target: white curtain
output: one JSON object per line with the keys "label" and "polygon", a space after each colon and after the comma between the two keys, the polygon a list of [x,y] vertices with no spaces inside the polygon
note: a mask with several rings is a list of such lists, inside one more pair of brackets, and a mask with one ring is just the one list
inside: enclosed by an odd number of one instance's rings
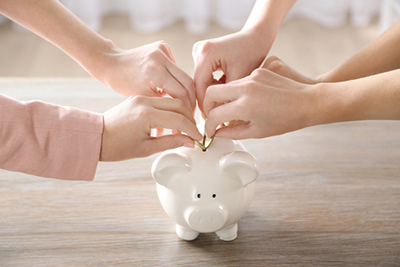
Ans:
{"label": "white curtain", "polygon": [[97,30],[101,25],[101,19],[104,14],[111,13],[122,13],[129,14],[131,27],[137,31],[148,33],[160,30],[180,20],[184,20],[188,31],[195,34],[206,32],[210,21],[212,20],[224,27],[231,29],[239,29],[244,23],[250,13],[255,0],[83,0],[79,1],[73,0],[60,0],[66,6],[92,28]]}
{"label": "white curtain", "polygon": [[[73,0],[60,0],[65,5],[92,28],[97,29],[101,26],[101,19],[104,14],[111,13],[127,13],[130,17],[131,27],[135,30],[142,32],[152,32],[160,30],[171,25],[179,20],[184,20],[187,30],[192,33],[197,34],[206,32],[211,21],[213,21],[223,27],[233,30],[239,30],[244,24],[253,6],[255,0],[83,0],[79,1]],[[364,26],[368,25],[371,19],[379,12],[381,0],[298,0],[288,15],[287,19],[297,16],[305,16],[326,26],[331,27],[337,27],[346,23],[349,17],[351,23],[357,26]]]}
{"label": "white curtain", "polygon": [[381,0],[325,0],[321,1],[315,0],[298,0],[295,5],[288,15],[288,17],[298,15],[307,17],[329,27],[339,27],[346,23],[348,18],[353,25],[361,27],[368,25],[373,17],[379,13],[381,2]]}
{"label": "white curtain", "polygon": [[382,0],[380,15],[380,32],[384,32],[385,31],[398,20],[400,19],[400,0]]}
{"label": "white curtain", "polygon": [[[103,15],[111,13],[123,13],[129,15],[131,27],[135,30],[140,32],[149,33],[163,29],[180,20],[184,21],[188,32],[195,34],[200,34],[206,32],[211,21],[212,21],[223,27],[233,30],[239,30],[245,22],[251,10],[255,0],[79,0],[59,0],[93,29],[98,30],[101,26]],[[332,27],[338,27],[350,21],[353,25],[360,26],[365,26],[369,24],[372,18],[386,5],[386,12],[380,12],[385,16],[386,21],[394,2],[400,2],[400,0],[298,0],[295,5],[289,13],[287,19],[299,16],[307,17],[325,26]]]}

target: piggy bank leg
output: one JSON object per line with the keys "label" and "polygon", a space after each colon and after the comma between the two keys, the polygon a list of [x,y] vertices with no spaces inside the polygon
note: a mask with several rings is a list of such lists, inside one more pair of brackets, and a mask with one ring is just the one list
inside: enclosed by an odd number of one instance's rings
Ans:
{"label": "piggy bank leg", "polygon": [[224,241],[232,241],[237,238],[238,224],[237,223],[221,230],[216,232],[217,236]]}
{"label": "piggy bank leg", "polygon": [[185,228],[177,224],[176,227],[176,232],[179,237],[184,240],[189,241],[196,239],[198,237],[199,233],[195,231],[188,229]]}

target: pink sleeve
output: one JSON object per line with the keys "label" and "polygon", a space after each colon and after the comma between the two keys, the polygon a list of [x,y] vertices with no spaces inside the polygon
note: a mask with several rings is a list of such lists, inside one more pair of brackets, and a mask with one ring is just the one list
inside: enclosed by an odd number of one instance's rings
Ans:
{"label": "pink sleeve", "polygon": [[100,153],[103,127],[103,115],[70,107],[63,107],[38,101],[26,102],[21,102],[0,94],[0,168],[45,177],[70,180],[93,180],[95,175]]}

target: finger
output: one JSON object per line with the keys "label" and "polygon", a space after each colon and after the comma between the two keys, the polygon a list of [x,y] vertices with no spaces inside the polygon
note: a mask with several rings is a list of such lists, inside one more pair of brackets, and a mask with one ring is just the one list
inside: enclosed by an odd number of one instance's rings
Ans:
{"label": "finger", "polygon": [[252,137],[251,127],[249,121],[245,123],[236,124],[232,126],[224,126],[218,129],[215,134],[216,138],[217,137],[232,139],[237,140],[251,138],[255,137],[253,135]]}
{"label": "finger", "polygon": [[[154,81],[156,87],[160,88],[163,92],[167,93],[170,97],[181,99],[185,104],[189,110],[194,111],[195,105],[195,95],[193,82],[191,78],[167,58],[164,63],[164,69],[161,69],[162,73],[159,73],[157,81]],[[182,80],[188,80],[183,82]]]}
{"label": "finger", "polygon": [[243,72],[243,70],[238,66],[228,66],[228,67],[225,73],[226,75],[226,79],[225,77],[226,83],[228,83],[238,80],[247,76],[250,75],[252,70],[249,72]]}
{"label": "finger", "polygon": [[160,127],[158,127],[154,129],[155,133],[155,135],[156,137],[161,136],[163,135],[164,131],[164,129]]}
{"label": "finger", "polygon": [[[154,129],[155,133],[154,137],[155,135],[155,137],[159,137],[163,135],[164,135],[165,131],[165,129],[160,127],[158,127]],[[171,133],[174,134],[180,134],[181,132],[180,130],[176,129],[171,129]]]}
{"label": "finger", "polygon": [[215,60],[206,54],[202,54],[194,61],[197,61],[196,64],[194,76],[194,83],[196,95],[198,102],[200,111],[204,111],[203,107],[203,103],[206,91],[208,87],[212,84],[214,80],[213,76],[213,72],[219,68],[219,63],[216,63]]}
{"label": "finger", "polygon": [[177,129],[172,129],[172,134],[179,134],[182,132]]}
{"label": "finger", "polygon": [[176,64],[176,61],[174,57],[171,49],[169,45],[164,41],[161,41],[158,43],[159,47],[164,54],[173,62]]}
{"label": "finger", "polygon": [[200,41],[196,42],[193,46],[192,51],[192,55],[195,65],[197,65],[197,60],[199,56],[202,46],[203,48],[204,41]]}
{"label": "finger", "polygon": [[286,64],[281,60],[278,58],[274,56],[271,56],[265,63],[263,67],[261,68],[267,69],[279,75],[292,79],[296,77],[297,72],[296,72],[293,70]]}
{"label": "finger", "polygon": [[148,104],[159,110],[170,111],[184,115],[185,117],[193,123],[196,124],[196,122],[190,110],[188,110],[182,100],[165,97],[163,98],[156,98],[148,99]]}
{"label": "finger", "polygon": [[223,85],[218,85],[210,86],[207,91],[204,101],[203,106],[205,114],[208,115],[212,109],[218,106],[219,105],[231,102],[235,100],[240,97],[238,87],[233,84],[227,84]]}
{"label": "finger", "polygon": [[314,79],[309,78],[298,72],[290,67],[285,63],[281,61],[273,61],[268,67],[268,69],[284,77],[300,83],[313,84],[319,83],[318,82],[318,81]]}
{"label": "finger", "polygon": [[270,69],[268,67],[272,64],[270,63],[277,62],[284,62],[281,59],[275,56],[271,56],[267,58],[264,63],[261,67],[262,68]]}
{"label": "finger", "polygon": [[255,82],[259,83],[263,86],[269,87],[273,87],[277,89],[290,88],[290,89],[297,88],[297,82],[290,79],[267,69],[262,68],[260,69],[256,69],[251,75],[251,76],[245,78],[245,79],[249,79]]}
{"label": "finger", "polygon": [[207,116],[202,110],[201,112],[201,116],[203,120],[206,120]]}
{"label": "finger", "polygon": [[216,83],[217,84],[223,84],[227,83],[227,79],[225,74],[223,74]]}
{"label": "finger", "polygon": [[187,97],[190,103],[192,109],[194,110],[196,103],[196,99],[193,79],[185,72],[180,68],[177,65],[176,61],[170,48],[166,42],[161,41],[159,45],[160,49],[165,56],[167,60],[165,60],[164,65],[167,71],[176,81],[180,86],[174,90],[171,89],[175,87],[163,88],[170,96],[182,99],[183,101]]}
{"label": "finger", "polygon": [[194,83],[193,79],[185,72],[176,65],[174,64],[168,64],[167,69],[171,76],[175,78],[175,80],[180,86],[177,85],[177,87],[171,87],[174,85],[172,85],[168,88],[166,88],[166,92],[173,97],[176,97],[182,99],[188,99],[189,102],[191,106],[191,110],[192,108],[193,112],[196,106],[196,97]]}
{"label": "finger", "polygon": [[[156,127],[158,128],[154,128],[154,135],[152,136],[158,137],[162,136],[165,132],[165,129],[161,127]],[[172,134],[179,134],[182,132],[176,129],[173,129],[171,130]]]}
{"label": "finger", "polygon": [[150,127],[153,128],[160,127],[168,129],[177,129],[185,133],[195,140],[201,140],[203,136],[201,135],[196,126],[193,122],[188,119],[182,114],[173,112],[174,111],[155,110],[153,115],[151,119]]}
{"label": "finger", "polygon": [[206,133],[208,137],[210,137],[214,135],[218,126],[226,122],[237,120],[247,121],[245,117],[243,116],[243,112],[240,112],[240,110],[236,102],[229,102],[231,103],[224,104],[217,107],[211,110],[208,116],[205,127]]}

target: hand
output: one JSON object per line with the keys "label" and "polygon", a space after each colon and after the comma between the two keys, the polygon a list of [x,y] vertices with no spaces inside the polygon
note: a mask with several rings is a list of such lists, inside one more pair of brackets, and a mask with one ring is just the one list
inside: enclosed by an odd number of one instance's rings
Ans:
{"label": "hand", "polygon": [[[196,92],[196,96],[199,103],[200,110],[203,111],[203,104],[204,98],[207,88],[211,85],[222,83],[227,83],[244,77],[250,75],[253,70],[259,67],[269,51],[274,35],[269,41],[267,36],[260,36],[250,31],[243,31],[237,33],[214,39],[197,42],[193,48],[193,56],[195,63],[195,69],[194,80]],[[213,72],[220,70],[225,73],[218,82],[213,77]]]}
{"label": "hand", "polygon": [[4,14],[57,46],[77,62],[93,76],[117,92],[128,97],[137,95],[150,96],[158,96],[167,94],[184,102],[188,109],[194,111],[196,100],[192,78],[178,67],[169,47],[166,43],[162,41],[129,50],[120,49],[111,41],[101,36],[86,25],[67,9],[58,0],[38,1],[16,0],[12,1],[0,1],[0,11]]}
{"label": "hand", "polygon": [[305,76],[293,69],[276,56],[270,56],[265,62],[262,67],[280,75],[281,76],[291,79],[300,83],[311,84],[316,84],[322,82],[322,80],[318,79],[312,79]]}
{"label": "hand", "polygon": [[[148,156],[158,152],[182,146],[194,147],[194,140],[201,140],[203,136],[199,132],[196,127],[195,122],[191,113],[179,99],[136,96],[128,98],[126,101],[104,113],[104,126],[100,161],[115,161]],[[187,135],[180,133],[155,137],[151,137],[151,129],[157,127],[172,129],[178,129],[183,132],[187,133]]]}
{"label": "hand", "polygon": [[168,95],[174,98],[181,99],[189,110],[194,111],[196,103],[193,81],[191,77],[180,68],[178,67],[170,49],[167,43],[161,41],[129,50],[123,50],[114,46],[112,52],[106,53],[106,58],[104,63],[97,66],[91,73],[102,82],[114,90],[126,96],[134,96],[138,95],[147,96],[161,96]]}
{"label": "hand", "polygon": [[[313,125],[314,114],[318,106],[312,85],[302,84],[284,77],[265,69],[257,69],[250,76],[225,85],[215,85],[208,88],[204,101],[204,110],[208,117],[206,123],[206,132],[208,136],[212,136],[216,132],[216,136],[234,139],[257,138],[262,138],[285,133]],[[223,126],[216,131],[218,126],[226,122],[230,122],[227,126]]]}

